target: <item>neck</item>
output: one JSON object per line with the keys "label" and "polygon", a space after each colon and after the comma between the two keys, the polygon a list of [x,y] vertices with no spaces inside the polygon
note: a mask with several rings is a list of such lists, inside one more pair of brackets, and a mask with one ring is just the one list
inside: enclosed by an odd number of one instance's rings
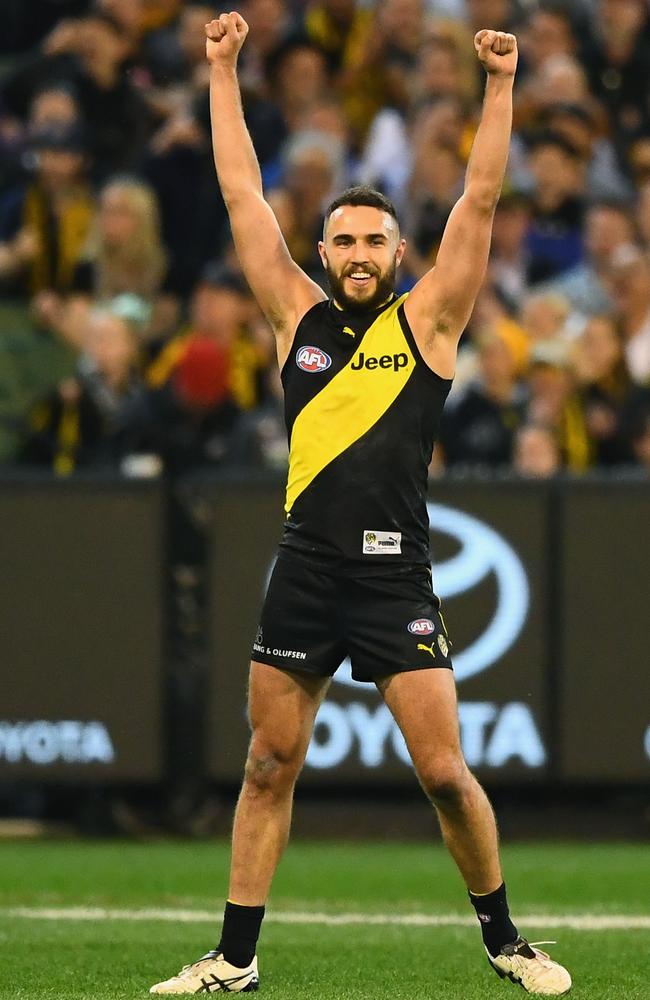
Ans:
{"label": "neck", "polygon": [[[360,308],[356,311],[361,312],[373,312],[383,307],[389,303],[395,293],[391,291],[381,302],[367,307],[368,308]],[[351,312],[355,311],[355,306],[352,307],[341,304],[335,297],[332,300],[336,308],[341,311]]]}

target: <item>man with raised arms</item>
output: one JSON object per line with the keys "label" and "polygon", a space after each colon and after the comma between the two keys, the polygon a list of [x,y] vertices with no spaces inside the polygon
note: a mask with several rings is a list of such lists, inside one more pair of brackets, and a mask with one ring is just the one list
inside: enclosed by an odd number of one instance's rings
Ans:
{"label": "man with raised arms", "polygon": [[461,751],[449,638],[431,582],[427,509],[427,472],[443,406],[454,374],[458,342],[469,317],[486,268],[492,224],[508,156],[517,50],[515,36],[491,30],[478,31],[474,48],[488,75],[482,115],[467,170],[464,192],[450,214],[435,265],[406,296],[395,296],[395,274],[406,249],[393,206],[381,193],[362,187],[343,192],[327,209],[319,252],[331,287],[331,299],[292,261],[272,210],[265,201],[258,163],[243,119],[236,66],[249,27],[235,11],[206,25],[215,164],[243,271],[274,332],[285,395],[285,413],[290,445],[285,528],[252,649],[248,699],[252,736],[234,822],[230,882],[221,937],[217,947],[150,992],[164,994],[255,991],[259,985],[256,948],[272,878],[288,838],[294,786],[305,757],[318,707],[339,664],[349,654],[354,678],[375,684],[403,733],[421,785],[435,807],[446,844],[463,877],[479,921],[488,960],[498,974],[537,994],[557,997],[570,989],[569,972],[520,936],[509,914],[499,857],[495,819],[487,797],[467,767]]}

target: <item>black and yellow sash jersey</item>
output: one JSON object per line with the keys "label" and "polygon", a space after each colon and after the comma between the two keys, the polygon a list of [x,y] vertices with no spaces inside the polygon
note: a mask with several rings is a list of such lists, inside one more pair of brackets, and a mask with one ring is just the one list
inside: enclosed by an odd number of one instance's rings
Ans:
{"label": "black and yellow sash jersey", "polygon": [[299,322],[290,354],[281,372],[285,396],[285,416],[290,448],[285,527],[280,554],[366,575],[429,563],[428,516],[426,506],[428,469],[444,403],[452,383],[431,371],[420,354],[404,313],[405,294],[364,315],[342,311],[330,299],[314,305]]}

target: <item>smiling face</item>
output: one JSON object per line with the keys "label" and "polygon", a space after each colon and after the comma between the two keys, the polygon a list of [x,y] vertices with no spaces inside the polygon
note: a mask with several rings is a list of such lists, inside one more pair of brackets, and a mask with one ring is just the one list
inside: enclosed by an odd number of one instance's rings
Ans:
{"label": "smiling face", "polygon": [[400,238],[398,223],[389,213],[375,207],[343,205],[333,211],[325,227],[324,240],[319,243],[319,252],[329,280],[333,297],[338,305],[350,311],[364,312],[377,307],[387,300],[394,290],[396,269],[404,255],[405,241]]}

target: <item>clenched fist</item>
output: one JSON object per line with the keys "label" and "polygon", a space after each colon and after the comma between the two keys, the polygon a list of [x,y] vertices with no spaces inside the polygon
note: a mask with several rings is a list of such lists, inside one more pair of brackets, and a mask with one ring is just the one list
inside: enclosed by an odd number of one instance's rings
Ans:
{"label": "clenched fist", "polygon": [[234,64],[247,35],[249,28],[247,23],[238,12],[233,11],[229,13],[224,13],[206,25],[206,57],[212,63]]}
{"label": "clenched fist", "polygon": [[479,59],[489,74],[504,76],[514,76],[518,56],[516,39],[513,34],[487,29],[483,29],[475,34],[474,43]]}

